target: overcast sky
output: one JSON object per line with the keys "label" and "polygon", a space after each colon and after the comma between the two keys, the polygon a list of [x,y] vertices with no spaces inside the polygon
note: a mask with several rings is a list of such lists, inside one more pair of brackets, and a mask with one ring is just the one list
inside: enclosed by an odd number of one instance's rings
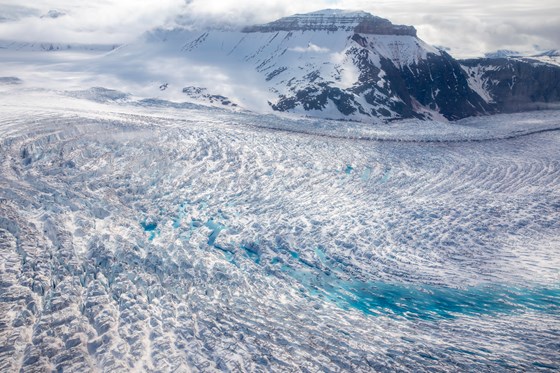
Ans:
{"label": "overcast sky", "polygon": [[[280,0],[257,1],[253,0],[102,0],[89,1],[69,0],[0,0],[0,39],[9,40],[97,43],[120,43],[129,42],[146,30],[160,26],[172,26],[177,20],[178,14],[184,23],[194,22],[199,23],[241,25],[267,22],[290,14],[327,8],[360,9],[388,19],[395,23],[412,25],[417,28],[419,37],[431,44],[450,48],[452,54],[459,57],[481,55],[485,52],[499,49],[524,50],[560,48],[560,0],[525,1],[517,0],[422,1],[414,0],[307,0],[302,4]],[[45,16],[50,9],[64,13],[55,18]]]}

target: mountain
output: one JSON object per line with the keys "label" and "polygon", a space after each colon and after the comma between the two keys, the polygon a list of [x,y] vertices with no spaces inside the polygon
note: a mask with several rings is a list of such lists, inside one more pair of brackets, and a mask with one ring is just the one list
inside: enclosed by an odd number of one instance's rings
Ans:
{"label": "mountain", "polygon": [[[225,29],[197,29],[187,25],[171,29],[157,29],[145,34],[135,42],[122,46],[93,46],[93,50],[105,51],[106,55],[80,63],[100,84],[140,96],[172,101],[184,101],[213,106],[264,113],[282,113],[324,118],[371,122],[388,121],[410,118],[444,120],[455,120],[472,116],[554,107],[560,102],[558,50],[527,57],[513,51],[499,51],[481,59],[457,60],[442,49],[431,46],[419,39],[415,27],[396,24],[366,12],[328,9],[310,13],[291,15],[266,24],[249,26],[237,30]],[[0,43],[0,48],[30,51],[60,51],[89,49],[85,46],[60,45],[49,43],[6,43]]]}
{"label": "mountain", "polygon": [[529,61],[516,61],[513,66],[508,62],[489,59],[458,61],[442,50],[432,47],[418,38],[414,26],[395,25],[388,20],[365,13],[329,9],[286,17],[267,24],[247,27],[239,31],[223,30],[192,31],[187,29],[157,30],[147,35],[144,41],[118,50],[113,57],[120,54],[132,58],[146,59],[145,50],[158,50],[155,55],[172,55],[180,66],[174,69],[180,73],[167,78],[175,88],[196,87],[208,91],[210,95],[223,96],[240,107],[261,112],[286,112],[309,116],[366,121],[410,118],[454,120],[471,116],[544,107],[550,103],[560,101],[560,93],[554,83],[560,81],[560,69],[549,65],[537,66]]}
{"label": "mountain", "polygon": [[468,89],[468,85],[459,65],[447,54],[428,45],[417,38],[415,29],[411,26],[393,25],[390,21],[362,12],[343,12],[335,10],[328,10],[284,18],[266,25],[251,27],[243,30],[250,39],[264,35],[273,35],[274,51],[272,55],[257,53],[258,70],[264,73],[278,97],[270,102],[272,109],[279,111],[303,111],[315,113],[327,110],[332,116],[358,117],[363,120],[369,117],[392,119],[403,117],[430,117],[440,113],[453,119],[471,115],[485,110],[484,102]]}
{"label": "mountain", "polygon": [[[560,321],[560,110],[470,117],[448,123],[444,119],[520,108],[519,103],[552,101],[556,67],[540,61],[514,57],[460,61],[418,39],[415,30],[360,12],[323,11],[229,32],[225,30],[157,30],[128,45],[105,50],[84,44],[0,43],[0,372],[147,372],[449,372],[560,371],[559,337]],[[378,125],[374,122],[406,117],[437,118],[442,120],[407,119]],[[302,114],[361,122],[301,118]],[[61,22],[76,22],[71,11]]]}
{"label": "mountain", "polygon": [[540,57],[559,58],[560,56],[560,50],[558,49],[552,49],[550,50],[542,51],[538,53],[533,55],[533,57]]}
{"label": "mountain", "polygon": [[532,65],[539,64],[552,65],[560,67],[560,50],[553,49],[551,50],[538,51],[526,52],[519,52],[503,50],[499,50],[495,52],[490,53],[486,53],[485,56],[488,59],[507,59],[511,61],[517,61],[529,63],[534,64]]}
{"label": "mountain", "polygon": [[515,56],[517,57],[476,59],[460,61],[469,78],[470,87],[479,93],[491,107],[494,112],[510,113],[530,110],[549,109],[560,109],[560,66],[554,64],[554,60],[548,61],[549,57],[531,57]]}
{"label": "mountain", "polygon": [[[208,94],[224,96],[240,107],[260,112],[286,112],[319,117],[368,121],[407,118],[441,118],[456,119],[489,112],[491,108],[468,84],[468,77],[459,63],[448,54],[427,44],[418,38],[414,27],[393,24],[388,20],[363,12],[352,12],[336,10],[325,10],[311,13],[293,15],[267,24],[248,27],[238,31],[224,30],[193,31],[188,29],[156,30],[150,33],[141,41],[120,48],[109,57],[108,65],[114,66],[126,58],[128,65],[133,61],[161,61],[160,66],[173,60],[174,65],[168,69],[163,68],[145,79],[159,79],[168,83],[170,91],[187,87],[196,87],[206,90]],[[147,69],[133,65],[133,69],[145,74]]]}
{"label": "mountain", "polygon": [[96,44],[74,43],[46,42],[33,42],[11,41],[0,40],[0,50],[6,50],[26,52],[34,52],[43,51],[50,52],[73,51],[81,51],[108,52],[119,47],[119,44]]}
{"label": "mountain", "polygon": [[485,53],[485,57],[490,59],[495,58],[500,58],[517,57],[522,56],[522,53],[518,52],[519,51],[505,50],[501,49],[494,52]]}

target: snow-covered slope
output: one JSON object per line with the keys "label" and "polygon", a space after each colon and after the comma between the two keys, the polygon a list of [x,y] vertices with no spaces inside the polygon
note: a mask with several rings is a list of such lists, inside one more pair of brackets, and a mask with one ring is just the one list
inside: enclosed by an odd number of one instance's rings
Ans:
{"label": "snow-covered slope", "polygon": [[491,52],[485,53],[484,57],[493,59],[498,58],[502,58],[517,57],[522,56],[522,53],[517,51],[500,49],[494,52]]}
{"label": "snow-covered slope", "polygon": [[120,46],[117,44],[89,44],[50,42],[30,42],[8,41],[0,41],[0,50],[19,51],[39,51],[43,52],[78,51],[86,51],[105,52],[112,51]]}
{"label": "snow-covered slope", "polygon": [[515,60],[535,63],[539,63],[550,64],[556,66],[560,66],[560,50],[556,49],[552,49],[536,52],[521,52],[505,50],[499,50],[495,52],[485,54],[486,58],[494,59],[505,58]]}
{"label": "snow-covered slope", "polygon": [[187,29],[155,30],[137,42],[123,47],[101,62],[111,66],[137,61],[145,61],[144,69],[136,68],[146,80],[167,82],[169,97],[187,86],[204,88],[212,95],[223,95],[243,108],[263,112],[287,112],[322,117],[371,121],[415,117],[438,117],[442,114],[452,119],[483,112],[485,103],[470,89],[459,65],[448,55],[418,39],[414,27],[394,25],[387,20],[362,12],[328,10],[283,18],[270,24],[248,27],[240,31],[222,30],[191,31]]}
{"label": "snow-covered slope", "polygon": [[[0,43],[0,62],[4,78],[17,77],[26,87],[35,86],[77,91],[93,87],[114,89],[139,98],[189,103],[269,114],[304,116],[376,123],[412,118],[444,121],[495,113],[556,107],[560,99],[560,92],[556,83],[560,77],[560,68],[551,64],[557,57],[554,51],[533,57],[490,58],[467,61],[457,61],[444,51],[428,45],[418,38],[414,27],[394,24],[387,20],[367,13],[328,9],[321,11],[290,16],[262,25],[250,26],[237,30],[179,28],[154,30],[123,46],[98,46],[8,42]],[[491,57],[510,56],[515,52],[502,51]]]}
{"label": "snow-covered slope", "polygon": [[555,66],[560,67],[560,50],[549,50],[547,51],[541,52],[533,55],[520,57],[519,59],[529,62],[545,64],[551,65]]}

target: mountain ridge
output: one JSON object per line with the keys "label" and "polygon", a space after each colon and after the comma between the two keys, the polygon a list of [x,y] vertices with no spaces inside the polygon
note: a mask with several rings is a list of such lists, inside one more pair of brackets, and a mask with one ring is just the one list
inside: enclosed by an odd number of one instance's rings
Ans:
{"label": "mountain ridge", "polygon": [[281,18],[275,21],[260,25],[244,27],[241,31],[246,33],[257,32],[298,31],[328,31],[333,32],[340,31],[353,31],[357,33],[367,34],[390,35],[403,35],[416,36],[416,30],[413,26],[399,25],[394,25],[388,20],[363,11],[347,11],[336,9],[327,9],[303,14],[297,14]]}
{"label": "mountain ridge", "polygon": [[[241,107],[252,109],[265,105],[274,112],[285,112],[314,117],[368,121],[384,121],[410,118],[452,120],[473,116],[515,111],[521,108],[537,108],[547,106],[532,102],[516,105],[505,104],[499,96],[508,95],[501,83],[488,84],[497,80],[513,80],[514,69],[499,73],[501,63],[494,69],[487,68],[491,63],[484,59],[476,60],[485,71],[484,76],[477,75],[472,60],[459,61],[441,49],[430,46],[419,38],[414,27],[394,24],[387,20],[362,11],[326,10],[288,16],[262,25],[248,26],[235,33],[217,30],[164,32],[154,39],[172,44],[182,38],[181,56],[194,65],[204,62],[227,76],[229,80],[235,80],[227,65],[236,66],[234,74],[251,75],[252,89],[261,91],[259,105],[253,105],[235,92],[223,92],[219,90],[214,94],[230,97]],[[546,103],[560,101],[560,93],[556,88],[537,87],[551,85],[543,80],[539,85],[520,83],[533,91],[519,94],[514,100],[526,101],[541,99]],[[555,68],[547,66],[537,68],[528,61],[520,61],[527,69],[521,78],[531,79],[530,71],[551,70],[543,74],[553,81],[559,75]],[[184,86],[199,86],[215,92],[213,87],[198,81]],[[239,90],[248,89],[242,81]],[[536,91],[548,91],[544,95]]]}
{"label": "mountain ridge", "polygon": [[[449,121],[467,117],[556,107],[560,100],[560,70],[555,52],[551,51],[540,56],[517,56],[516,52],[502,50],[489,58],[457,60],[443,49],[431,46],[420,39],[413,26],[395,25],[388,20],[365,12],[328,9],[309,13],[292,15],[261,25],[248,26],[237,30],[193,27],[159,28],[146,33],[135,41],[115,49],[98,58],[88,60],[88,72],[104,78],[105,83],[97,84],[108,87],[129,87],[129,93],[151,98],[233,108],[267,114],[272,113],[378,123],[411,118]],[[45,43],[24,45],[3,43],[10,48],[34,49],[54,52],[63,50]],[[194,94],[193,87],[205,94]]]}

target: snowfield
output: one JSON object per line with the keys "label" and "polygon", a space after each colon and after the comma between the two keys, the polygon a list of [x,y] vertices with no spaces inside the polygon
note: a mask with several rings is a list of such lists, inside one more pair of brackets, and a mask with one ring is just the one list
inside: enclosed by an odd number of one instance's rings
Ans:
{"label": "snowfield", "polygon": [[178,371],[365,371],[531,371],[560,369],[560,112],[554,111],[476,118],[450,123],[408,121],[373,125],[361,123],[270,116],[154,100],[140,100],[99,89],[82,93],[24,89],[4,84],[0,94],[0,371]]}

